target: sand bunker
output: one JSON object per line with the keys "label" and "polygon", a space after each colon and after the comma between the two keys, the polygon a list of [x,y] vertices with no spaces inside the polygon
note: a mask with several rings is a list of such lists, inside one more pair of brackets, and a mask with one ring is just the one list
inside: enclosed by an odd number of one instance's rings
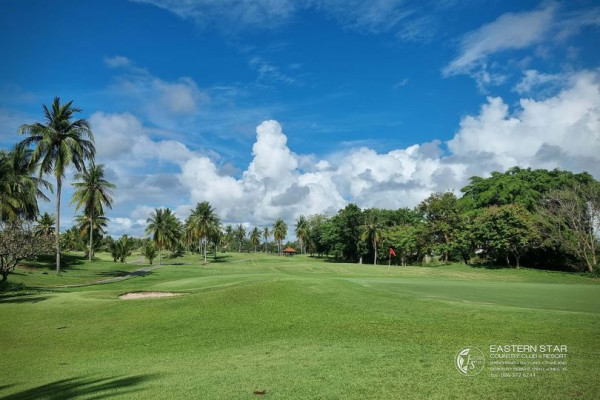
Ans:
{"label": "sand bunker", "polygon": [[165,297],[170,297],[182,295],[185,293],[163,292],[151,291],[153,292],[137,292],[127,293],[118,297],[125,300],[132,299],[154,298]]}

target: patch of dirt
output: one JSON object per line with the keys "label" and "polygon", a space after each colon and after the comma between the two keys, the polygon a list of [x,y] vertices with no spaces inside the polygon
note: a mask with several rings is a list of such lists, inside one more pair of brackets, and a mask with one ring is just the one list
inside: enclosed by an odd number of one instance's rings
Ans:
{"label": "patch of dirt", "polygon": [[123,300],[136,299],[150,298],[169,297],[182,295],[185,293],[165,292],[161,292],[154,291],[150,292],[133,292],[124,294],[118,297]]}

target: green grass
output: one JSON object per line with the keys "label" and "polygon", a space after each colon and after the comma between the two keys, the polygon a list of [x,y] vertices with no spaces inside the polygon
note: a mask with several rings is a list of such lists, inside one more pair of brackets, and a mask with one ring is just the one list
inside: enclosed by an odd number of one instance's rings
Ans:
{"label": "green grass", "polygon": [[[203,267],[197,254],[174,260],[146,275],[108,284],[62,288],[62,284],[89,283],[141,267],[99,260],[91,264],[84,260],[58,277],[43,265],[11,275],[10,279],[47,292],[28,296],[0,295],[0,337],[2,344],[0,398],[166,398],[288,398],[341,399],[500,398],[591,399],[600,397],[600,289],[599,280],[572,274],[532,270],[488,269],[454,265],[439,267],[394,267],[333,263],[301,256],[287,258],[258,254],[228,254]],[[464,346],[477,346],[486,352],[491,344],[563,344],[568,346],[568,371],[539,373],[535,378],[491,378],[487,369],[475,377],[462,377],[453,365],[456,352]],[[175,291],[187,294],[163,299],[119,300],[118,295],[133,291]],[[267,391],[264,396],[253,395],[253,391]]]}

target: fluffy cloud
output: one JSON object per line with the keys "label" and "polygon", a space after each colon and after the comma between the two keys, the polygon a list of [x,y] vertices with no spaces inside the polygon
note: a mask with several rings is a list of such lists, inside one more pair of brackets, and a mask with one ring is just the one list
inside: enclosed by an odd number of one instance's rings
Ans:
{"label": "fluffy cloud", "polygon": [[577,170],[587,170],[596,176],[600,176],[599,160],[600,140],[600,97],[598,72],[584,72],[575,75],[570,79],[568,87],[555,96],[539,101],[532,99],[521,99],[520,108],[511,115],[508,106],[499,98],[488,98],[488,103],[483,106],[479,115],[466,117],[461,122],[461,128],[458,134],[448,143],[448,147],[456,157],[471,157],[480,158],[487,157],[488,161],[505,168],[516,165],[550,168],[560,167]]}

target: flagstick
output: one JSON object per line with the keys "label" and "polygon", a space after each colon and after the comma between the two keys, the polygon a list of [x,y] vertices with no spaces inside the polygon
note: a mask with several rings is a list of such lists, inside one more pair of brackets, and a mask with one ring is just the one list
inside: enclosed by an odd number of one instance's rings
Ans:
{"label": "flagstick", "polygon": [[390,270],[391,260],[391,254],[392,253],[388,252],[388,267],[387,276],[389,277]]}

